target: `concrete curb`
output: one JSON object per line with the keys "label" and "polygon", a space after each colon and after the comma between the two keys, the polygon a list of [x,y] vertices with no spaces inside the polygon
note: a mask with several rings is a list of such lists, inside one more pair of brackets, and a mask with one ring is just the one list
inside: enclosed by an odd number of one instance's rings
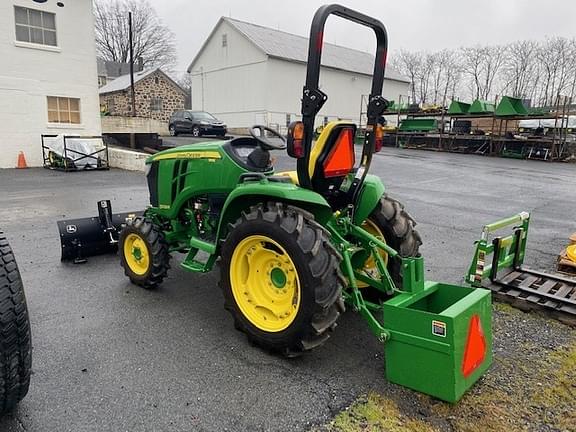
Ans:
{"label": "concrete curb", "polygon": [[109,147],[108,151],[110,167],[133,171],[145,171],[145,161],[151,155],[130,150],[113,147]]}

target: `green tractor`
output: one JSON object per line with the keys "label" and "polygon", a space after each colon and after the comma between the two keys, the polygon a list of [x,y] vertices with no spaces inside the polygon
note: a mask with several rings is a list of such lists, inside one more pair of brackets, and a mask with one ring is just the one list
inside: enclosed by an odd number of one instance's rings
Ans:
{"label": "green tractor", "polygon": [[[390,380],[449,401],[455,401],[484,373],[491,361],[490,298],[489,291],[424,281],[422,259],[418,252],[421,241],[412,219],[401,204],[386,195],[381,179],[368,173],[373,153],[381,150],[383,135],[378,121],[388,104],[382,96],[387,46],[386,30],[380,21],[339,5],[325,5],[316,12],[311,29],[306,82],[302,98],[302,120],[290,125],[287,138],[264,126],[254,126],[249,137],[190,145],[161,152],[147,159],[147,178],[151,205],[142,215],[129,220],[120,233],[118,246],[124,271],[133,283],[148,289],[159,287],[170,268],[171,253],[185,253],[181,266],[191,272],[209,272],[220,257],[220,287],[237,329],[245,333],[251,341],[267,350],[294,357],[325,343],[347,305],[366,319],[372,332],[386,345],[386,373]],[[359,160],[355,153],[356,124],[345,121],[329,122],[313,143],[315,118],[328,98],[318,86],[324,24],[331,14],[372,28],[378,40],[366,128]],[[296,161],[297,171],[274,173],[270,152],[285,149]]]}

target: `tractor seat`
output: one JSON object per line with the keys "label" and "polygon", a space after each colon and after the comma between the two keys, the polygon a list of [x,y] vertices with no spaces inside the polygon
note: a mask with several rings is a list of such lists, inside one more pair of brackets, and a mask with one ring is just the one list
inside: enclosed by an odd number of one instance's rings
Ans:
{"label": "tractor seat", "polygon": [[[310,155],[308,167],[310,177],[312,180],[321,176],[322,164],[324,163],[331,151],[335,146],[338,138],[343,128],[352,128],[355,135],[356,125],[353,123],[345,121],[334,121],[327,124],[323,129],[318,138],[313,145]],[[289,178],[293,184],[299,185],[297,171],[287,171],[283,172],[275,173],[275,177],[280,177]],[[344,173],[343,177],[348,173]],[[323,163],[318,164],[319,161]]]}
{"label": "tractor seat", "polygon": [[223,148],[230,157],[238,164],[247,170],[253,172],[266,172],[272,170],[270,154],[269,154],[268,150],[263,150],[255,139],[251,137],[239,137],[231,140],[224,144]]}

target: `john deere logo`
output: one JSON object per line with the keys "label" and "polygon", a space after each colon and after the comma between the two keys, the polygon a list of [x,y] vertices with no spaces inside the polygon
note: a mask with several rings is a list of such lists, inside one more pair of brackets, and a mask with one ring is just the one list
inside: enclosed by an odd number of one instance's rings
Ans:
{"label": "john deere logo", "polygon": [[74,234],[72,233],[76,233],[77,229],[76,225],[67,225],[66,228],[67,233]]}

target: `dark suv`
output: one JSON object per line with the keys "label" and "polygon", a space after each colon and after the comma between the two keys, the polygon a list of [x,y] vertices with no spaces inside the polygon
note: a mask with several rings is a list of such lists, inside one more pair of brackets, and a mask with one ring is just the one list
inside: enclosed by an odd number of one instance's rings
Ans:
{"label": "dark suv", "polygon": [[223,136],[227,133],[226,125],[207,112],[201,111],[196,111],[184,110],[174,112],[169,121],[169,127],[170,135],[175,136],[181,133],[191,133],[193,136],[198,137],[204,135],[210,135]]}

